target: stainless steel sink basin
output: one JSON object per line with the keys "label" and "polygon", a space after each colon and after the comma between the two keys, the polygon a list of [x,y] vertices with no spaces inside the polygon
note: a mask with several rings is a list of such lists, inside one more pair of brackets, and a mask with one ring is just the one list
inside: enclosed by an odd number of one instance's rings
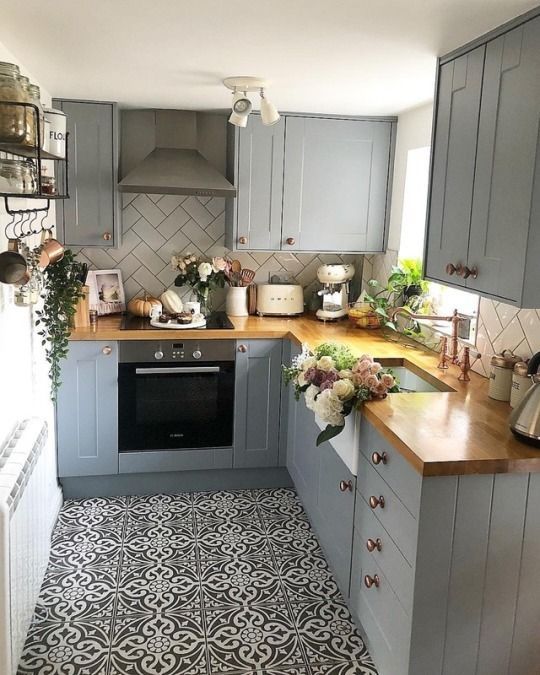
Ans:
{"label": "stainless steel sink basin", "polygon": [[386,368],[390,369],[396,378],[400,387],[400,393],[418,393],[423,392],[428,393],[451,392],[455,391],[452,387],[439,380],[427,372],[408,362],[404,359],[383,359],[376,359]]}

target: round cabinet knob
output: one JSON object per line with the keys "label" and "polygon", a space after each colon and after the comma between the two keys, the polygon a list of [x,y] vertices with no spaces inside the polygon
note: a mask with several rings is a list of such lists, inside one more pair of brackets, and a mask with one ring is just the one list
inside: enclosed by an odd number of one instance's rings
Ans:
{"label": "round cabinet knob", "polygon": [[202,355],[202,352],[199,350],[195,350],[192,355],[193,358],[197,360],[201,359]]}
{"label": "round cabinet knob", "polygon": [[102,353],[106,356],[111,355],[113,350],[112,351],[112,347],[108,346],[104,346],[102,349]]}
{"label": "round cabinet knob", "polygon": [[466,279],[470,277],[471,277],[475,280],[478,276],[478,271],[476,265],[471,268],[465,265],[463,273],[463,277]]}
{"label": "round cabinet knob", "polygon": [[456,273],[457,269],[455,265],[451,263],[448,263],[445,269],[447,274],[451,276],[455,273]]}
{"label": "round cabinet knob", "polygon": [[244,344],[242,344],[238,346],[238,351],[242,353],[246,353],[247,351],[247,346]]}
{"label": "round cabinet knob", "polygon": [[248,241],[247,237],[243,236],[242,236],[238,238],[238,243],[242,245],[246,245]]}
{"label": "round cabinet knob", "polygon": [[346,480],[341,480],[339,484],[339,488],[341,492],[351,491],[352,493],[353,487],[352,480],[344,481]]}
{"label": "round cabinet knob", "polygon": [[382,548],[382,543],[379,537],[375,540],[371,539],[373,538],[369,538],[366,542],[366,547],[369,552],[373,552],[376,550],[380,552]]}
{"label": "round cabinet knob", "polygon": [[372,461],[373,464],[378,465],[381,463],[385,465],[386,464],[387,464],[388,459],[386,451],[381,454],[382,453],[377,452],[373,452],[371,457]]}
{"label": "round cabinet knob", "polygon": [[106,241],[110,241],[112,238],[112,234],[108,232],[105,232],[103,235],[103,239]]}
{"label": "round cabinet knob", "polygon": [[374,585],[377,589],[380,585],[380,579],[378,575],[376,574],[372,576],[366,574],[364,578],[364,582],[365,586],[369,589],[373,587]]}
{"label": "round cabinet knob", "polygon": [[380,506],[381,509],[383,509],[385,505],[385,500],[383,496],[379,496],[378,498],[375,496],[371,496],[369,499],[369,503],[371,508],[374,509]]}
{"label": "round cabinet knob", "polygon": [[291,246],[295,244],[295,239],[292,237],[290,237],[286,239],[286,243]]}
{"label": "round cabinet knob", "polygon": [[159,350],[154,353],[154,357],[156,360],[160,360],[163,359],[164,355],[163,351]]}

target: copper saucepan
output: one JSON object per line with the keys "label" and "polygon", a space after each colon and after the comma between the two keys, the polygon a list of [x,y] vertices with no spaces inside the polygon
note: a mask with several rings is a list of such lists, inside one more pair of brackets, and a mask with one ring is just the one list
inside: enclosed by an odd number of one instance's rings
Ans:
{"label": "copper saucepan", "polygon": [[13,285],[23,285],[29,282],[31,278],[31,271],[29,270],[27,261],[23,255],[19,251],[19,243],[17,239],[10,239],[8,242],[8,250],[0,253],[0,282]]}
{"label": "copper saucepan", "polygon": [[41,246],[41,250],[39,262],[39,266],[43,269],[62,260],[65,250],[63,245],[59,241],[52,237],[51,230],[44,230],[42,235]]}

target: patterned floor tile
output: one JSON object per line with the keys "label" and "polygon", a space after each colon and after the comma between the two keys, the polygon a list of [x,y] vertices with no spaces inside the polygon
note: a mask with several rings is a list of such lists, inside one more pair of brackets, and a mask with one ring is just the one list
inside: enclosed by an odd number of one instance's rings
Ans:
{"label": "patterned floor tile", "polygon": [[324,557],[319,555],[296,554],[291,556],[281,557],[277,561],[279,573],[287,598],[291,601],[300,601],[319,600],[323,598],[341,600],[341,594],[332,574]]}
{"label": "patterned floor tile", "polygon": [[108,498],[101,498],[74,500],[67,501],[63,506],[60,512],[57,523],[57,529],[66,528],[73,528],[78,529],[97,526],[100,527],[118,527],[123,524],[127,510],[127,499],[122,497],[112,497]]}
{"label": "patterned floor tile", "polygon": [[278,670],[281,665],[304,665],[298,637],[289,613],[285,604],[268,607],[240,607],[207,611],[207,639],[211,673],[228,673],[246,670]]}
{"label": "patterned floor tile", "polygon": [[112,616],[117,587],[118,568],[99,568],[53,569],[49,570],[44,579],[35,612],[37,621],[70,621],[86,619],[94,617],[104,618]]}
{"label": "patterned floor tile", "polygon": [[180,614],[162,614],[120,618],[115,622],[112,642],[110,675],[206,675],[207,671],[203,622],[200,612],[185,612]]}
{"label": "patterned floor tile", "polygon": [[228,558],[242,556],[256,557],[261,556],[270,556],[270,551],[266,535],[262,526],[258,522],[242,521],[221,521],[213,520],[200,523],[197,528],[197,542],[200,559],[213,558]]}
{"label": "patterned floor tile", "polygon": [[117,528],[88,527],[83,530],[69,530],[61,529],[53,535],[49,561],[50,568],[64,568],[105,566],[110,567],[119,564],[122,547],[122,530]]}
{"label": "patterned floor tile", "polygon": [[191,520],[193,515],[193,508],[191,495],[187,494],[169,495],[171,494],[158,494],[160,495],[134,496],[129,498],[129,505],[127,513],[127,521],[128,527],[140,525],[165,524],[172,524],[180,521]]}
{"label": "patterned floor tile", "polygon": [[193,525],[190,521],[184,521],[173,525],[153,525],[131,528],[125,532],[123,551],[123,565],[166,562],[171,563],[194,560],[196,556],[196,546]]}
{"label": "patterned floor tile", "polygon": [[311,669],[312,675],[378,675],[375,667],[370,658],[366,657],[360,662],[356,661],[352,662],[345,662],[329,664],[311,664]]}
{"label": "patterned floor tile", "polygon": [[200,584],[196,561],[185,563],[154,563],[129,567],[121,567],[118,594],[117,615],[182,611],[189,609],[199,609],[201,605],[200,592]]}
{"label": "patterned floor tile", "polygon": [[193,503],[194,511],[198,519],[203,520],[215,519],[224,520],[240,520],[253,518],[258,519],[257,505],[250,490],[243,490],[239,491],[222,491],[202,493],[196,493],[193,498]]}
{"label": "patterned floor tile", "polygon": [[204,607],[215,607],[231,605],[253,605],[265,603],[278,603],[284,600],[280,582],[276,569],[272,560],[267,558],[250,558],[244,557],[239,559],[213,560],[201,561],[201,578]]}
{"label": "patterned floor tile", "polygon": [[319,601],[310,603],[292,604],[292,609],[302,645],[309,663],[328,663],[350,661],[357,661],[362,662],[368,655],[367,649],[353,622],[345,603],[337,602]]}
{"label": "patterned floor tile", "polygon": [[106,675],[109,653],[111,621],[104,620],[57,623],[35,623],[30,629],[17,673],[17,675]]}
{"label": "patterned floor tile", "polygon": [[271,520],[289,518],[306,518],[304,510],[295,490],[290,488],[279,488],[254,491],[254,497],[258,507],[261,517],[265,520]]}
{"label": "patterned floor tile", "polygon": [[267,520],[265,524],[266,532],[273,551],[276,555],[281,556],[298,553],[303,554],[314,553],[323,555],[318,541],[308,521],[304,519],[294,518],[289,519]]}

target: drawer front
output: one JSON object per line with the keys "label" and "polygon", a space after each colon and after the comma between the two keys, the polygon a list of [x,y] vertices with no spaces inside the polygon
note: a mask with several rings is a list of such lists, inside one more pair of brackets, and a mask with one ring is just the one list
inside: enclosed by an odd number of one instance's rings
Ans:
{"label": "drawer front", "polygon": [[[361,538],[355,532],[354,553],[351,580],[350,606],[354,615],[360,623],[365,632],[370,651],[380,675],[407,675],[411,630],[411,620],[404,610],[382,570],[363,546]],[[377,575],[379,586],[366,587],[364,579],[366,575],[373,578]]]}
{"label": "drawer front", "polygon": [[361,437],[360,449],[362,454],[395,492],[413,516],[417,517],[420,505],[422,477],[380,433],[363,416],[362,421],[363,433]]}
{"label": "drawer front", "polygon": [[372,511],[363,499],[359,497],[356,504],[355,515],[355,545],[359,545],[364,551],[370,555],[382,570],[391,586],[406,612],[410,615],[412,614],[414,587],[414,568],[405,558]]}
{"label": "drawer front", "polygon": [[[417,522],[395,493],[366,459],[361,456],[357,484],[357,490],[359,495],[373,512],[410,564],[414,566],[416,555],[417,533],[418,527]],[[378,504],[374,508],[369,504],[372,499],[380,500],[381,496],[384,501],[384,506]]]}

